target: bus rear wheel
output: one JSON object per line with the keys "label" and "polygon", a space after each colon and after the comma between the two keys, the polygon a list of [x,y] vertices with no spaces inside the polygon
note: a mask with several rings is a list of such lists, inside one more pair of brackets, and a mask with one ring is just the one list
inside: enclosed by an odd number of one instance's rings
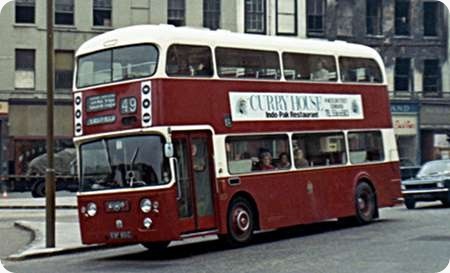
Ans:
{"label": "bus rear wheel", "polygon": [[366,224],[372,222],[377,212],[376,196],[371,186],[365,182],[362,182],[357,185],[355,193],[356,220],[357,224]]}
{"label": "bus rear wheel", "polygon": [[255,214],[253,208],[247,199],[240,197],[236,197],[238,198],[233,199],[230,205],[228,212],[227,226],[228,230],[227,243],[232,246],[237,246],[246,244],[250,242],[252,238],[255,227]]}

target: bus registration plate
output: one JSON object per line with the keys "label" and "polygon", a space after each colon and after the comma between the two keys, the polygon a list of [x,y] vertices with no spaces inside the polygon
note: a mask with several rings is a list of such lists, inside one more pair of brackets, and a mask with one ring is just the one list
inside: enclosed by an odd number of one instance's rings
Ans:
{"label": "bus registration plate", "polygon": [[109,238],[112,239],[132,239],[133,236],[132,235],[131,231],[121,231],[119,232],[110,232],[109,234]]}

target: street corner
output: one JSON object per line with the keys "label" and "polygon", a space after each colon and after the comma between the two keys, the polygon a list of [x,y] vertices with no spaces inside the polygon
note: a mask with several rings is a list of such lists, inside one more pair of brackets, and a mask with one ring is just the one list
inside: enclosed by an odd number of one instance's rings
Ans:
{"label": "street corner", "polygon": [[0,259],[0,273],[14,273],[9,271],[3,266],[3,265],[2,261]]}

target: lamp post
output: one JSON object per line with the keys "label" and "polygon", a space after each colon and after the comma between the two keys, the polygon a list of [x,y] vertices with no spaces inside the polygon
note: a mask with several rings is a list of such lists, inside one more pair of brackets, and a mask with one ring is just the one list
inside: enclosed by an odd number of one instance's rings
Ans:
{"label": "lamp post", "polygon": [[53,43],[54,39],[53,34],[53,19],[54,15],[53,10],[53,0],[47,0],[47,155],[48,163],[46,171],[46,180],[45,184],[46,194],[46,247],[51,248],[55,247],[55,182],[54,157],[54,140],[53,142],[54,134],[53,114],[54,102],[53,96],[54,82],[54,57],[54,47]]}

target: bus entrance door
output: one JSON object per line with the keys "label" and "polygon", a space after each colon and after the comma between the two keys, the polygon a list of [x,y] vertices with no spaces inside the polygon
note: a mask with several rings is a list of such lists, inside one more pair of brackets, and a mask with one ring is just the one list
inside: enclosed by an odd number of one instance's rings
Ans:
{"label": "bus entrance door", "polygon": [[210,134],[206,133],[190,132],[185,133],[174,133],[173,138],[173,142],[178,163],[177,170],[178,207],[181,224],[180,231],[183,232],[206,230],[215,228],[214,206],[212,192],[212,187],[214,179],[214,174],[212,164],[213,163],[210,151],[211,147],[210,142]]}

